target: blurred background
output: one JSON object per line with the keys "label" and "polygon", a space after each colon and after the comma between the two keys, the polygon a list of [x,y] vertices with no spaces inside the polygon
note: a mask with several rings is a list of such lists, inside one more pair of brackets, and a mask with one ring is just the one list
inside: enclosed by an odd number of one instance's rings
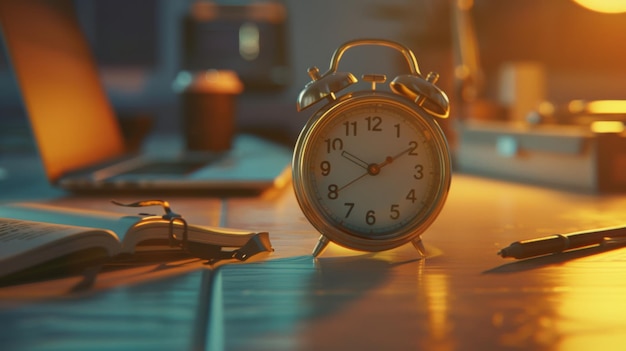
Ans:
{"label": "blurred background", "polygon": [[[626,94],[626,13],[608,14],[589,10],[571,0],[458,0],[319,0],[315,1],[279,0],[251,1],[84,0],[75,2],[78,16],[98,62],[103,82],[121,121],[147,123],[151,132],[176,131],[180,128],[180,100],[172,87],[179,72],[209,69],[235,70],[244,84],[244,92],[238,97],[236,122],[238,130],[256,132],[291,145],[311,112],[296,113],[295,102],[298,94],[308,81],[307,68],[314,65],[325,71],[334,50],[345,41],[367,37],[391,39],[403,43],[415,52],[423,74],[436,70],[441,76],[438,84],[450,97],[452,104],[452,121],[443,124],[454,147],[456,138],[453,121],[468,119],[510,119],[517,92],[510,90],[516,75],[522,74],[533,91],[530,109],[544,100],[557,107],[575,100],[622,100]],[[27,147],[28,131],[19,95],[4,48],[0,48],[0,76],[1,148]],[[358,77],[363,73],[382,73],[392,77],[399,72],[406,72],[402,58],[393,51],[371,50],[364,56],[358,48],[342,60],[340,69],[352,72]]]}

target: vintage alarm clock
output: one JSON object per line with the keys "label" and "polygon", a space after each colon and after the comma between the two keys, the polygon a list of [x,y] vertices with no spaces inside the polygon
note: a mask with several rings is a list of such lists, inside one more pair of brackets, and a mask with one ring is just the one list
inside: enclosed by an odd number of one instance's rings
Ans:
{"label": "vintage alarm clock", "polygon": [[[420,237],[439,214],[447,197],[451,179],[451,161],[446,137],[435,119],[449,117],[449,101],[445,93],[435,85],[438,75],[432,72],[423,78],[413,52],[397,42],[387,40],[364,39],[346,42],[334,52],[329,70],[321,76],[316,66],[307,70],[312,80],[299,95],[297,103],[298,112],[323,101],[323,106],[311,116],[302,130],[295,146],[292,165],[293,185],[297,200],[305,216],[322,235],[312,254],[317,257],[330,241],[348,248],[364,251],[378,251],[387,250],[411,242],[422,256],[426,254]],[[342,56],[348,49],[363,45],[388,47],[400,51],[408,65],[409,73],[393,78],[387,90],[378,89],[386,82],[386,76],[377,72],[362,75],[369,88],[338,95],[340,91],[356,83],[357,79],[350,73],[337,71]]]}

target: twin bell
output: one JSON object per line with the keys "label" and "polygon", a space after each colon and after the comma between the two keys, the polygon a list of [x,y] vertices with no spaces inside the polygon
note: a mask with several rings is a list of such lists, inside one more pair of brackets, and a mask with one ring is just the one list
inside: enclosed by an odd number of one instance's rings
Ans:
{"label": "twin bell", "polygon": [[[349,49],[356,46],[371,45],[390,47],[402,53],[410,69],[410,73],[397,76],[390,83],[390,88],[392,92],[405,97],[411,100],[426,112],[436,117],[445,118],[449,117],[450,107],[449,100],[446,94],[435,84],[439,77],[437,73],[431,72],[424,78],[420,73],[417,61],[413,52],[406,47],[394,41],[378,39],[361,39],[347,42],[340,46],[333,54],[329,70],[321,76],[317,67],[312,67],[307,70],[312,81],[308,83],[299,95],[297,102],[297,110],[301,111],[325,98],[331,102],[337,100],[336,93],[357,82],[357,78],[351,72],[337,72],[338,66],[342,56]],[[375,84],[386,82],[386,76],[377,74],[366,74],[361,78],[365,81],[372,82],[372,89],[375,90]]]}

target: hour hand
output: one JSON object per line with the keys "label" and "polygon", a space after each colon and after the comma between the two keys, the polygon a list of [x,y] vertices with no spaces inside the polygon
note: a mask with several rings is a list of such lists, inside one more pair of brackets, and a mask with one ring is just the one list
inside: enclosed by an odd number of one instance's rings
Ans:
{"label": "hour hand", "polygon": [[369,164],[356,156],[346,151],[342,151],[341,156],[352,162],[357,165],[367,170],[369,166]]}

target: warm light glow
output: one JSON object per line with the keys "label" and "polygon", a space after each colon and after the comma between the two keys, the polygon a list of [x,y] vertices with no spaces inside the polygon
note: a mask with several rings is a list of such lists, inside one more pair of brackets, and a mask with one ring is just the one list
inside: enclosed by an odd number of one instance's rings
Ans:
{"label": "warm light glow", "polygon": [[540,115],[553,115],[555,111],[554,103],[553,105],[552,103],[547,101],[544,101],[539,104],[537,109]]}
{"label": "warm light glow", "polygon": [[622,333],[626,325],[624,318],[626,311],[626,306],[623,302],[623,297],[626,292],[626,285],[614,279],[626,268],[623,253],[609,252],[586,259],[571,262],[561,268],[560,276],[563,277],[562,286],[558,289],[561,293],[558,299],[554,300],[558,310],[559,318],[556,326],[562,336],[558,350],[578,351],[615,349],[617,345],[626,345],[626,334]]}
{"label": "warm light glow", "polygon": [[619,13],[626,12],[626,1],[622,0],[573,0],[578,4],[583,7],[593,11],[604,13]]}
{"label": "warm light glow", "polygon": [[609,114],[626,113],[626,100],[597,100],[588,102],[586,108],[587,112],[595,114]]}
{"label": "warm light glow", "polygon": [[458,8],[464,10],[470,10],[473,6],[474,1],[472,0],[458,0],[457,3]]}
{"label": "warm light glow", "polygon": [[446,340],[450,330],[450,323],[448,318],[449,308],[448,304],[449,294],[448,280],[446,275],[442,274],[424,274],[421,282],[425,287],[428,305],[428,317],[430,332],[433,339],[437,341]]}
{"label": "warm light glow", "polygon": [[624,131],[624,126],[623,122],[619,121],[593,121],[590,127],[593,133],[620,133]]}
{"label": "warm light glow", "polygon": [[354,256],[358,256],[363,254],[363,252],[355,250],[330,242],[324,251],[325,254],[329,256],[338,256],[343,257]]}
{"label": "warm light glow", "polygon": [[585,102],[582,100],[573,100],[569,102],[568,107],[569,112],[574,113],[580,113],[584,111],[585,107]]}

